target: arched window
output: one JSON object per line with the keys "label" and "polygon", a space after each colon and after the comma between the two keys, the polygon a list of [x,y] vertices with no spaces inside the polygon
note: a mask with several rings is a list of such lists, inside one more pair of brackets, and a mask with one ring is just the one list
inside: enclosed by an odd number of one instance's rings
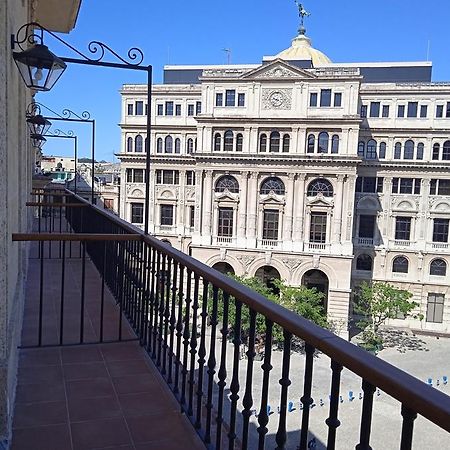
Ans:
{"label": "arched window", "polygon": [[275,194],[280,195],[284,195],[285,193],[285,188],[284,184],[280,178],[276,177],[270,177],[268,178],[267,178],[262,182],[260,190],[260,194],[266,195],[272,192]]}
{"label": "arched window", "polygon": [[230,175],[224,175],[217,180],[215,187],[215,192],[223,192],[227,190],[228,191],[232,193],[238,193],[239,191],[239,185],[237,179]]}
{"label": "arched window", "polygon": [[308,137],[307,144],[307,153],[314,153],[315,147],[315,136],[312,134],[311,133]]}
{"label": "arched window", "polygon": [[444,142],[443,146],[442,155],[442,160],[450,160],[450,140],[449,140],[445,142]]}
{"label": "arched window", "polygon": [[439,143],[435,143],[433,146],[432,159],[435,160],[439,160],[440,152],[440,147]]}
{"label": "arched window", "polygon": [[366,153],[366,158],[369,159],[375,159],[377,158],[377,154],[376,150],[377,146],[377,142],[374,140],[372,139],[367,142]]}
{"label": "arched window", "polygon": [[331,183],[327,179],[323,178],[317,178],[310,183],[307,190],[307,196],[316,196],[320,194],[326,197],[333,197],[333,188]]}
{"label": "arched window", "polygon": [[147,150],[148,137],[145,137],[144,142],[144,152],[148,151]]}
{"label": "arched window", "polygon": [[243,135],[240,133],[238,133],[236,137],[236,151],[241,152],[243,151]]}
{"label": "arched window", "polygon": [[446,274],[447,264],[445,260],[441,259],[435,259],[431,262],[430,267],[430,275],[443,276],[447,275]]}
{"label": "arched window", "polygon": [[216,133],[214,137],[214,151],[220,151],[221,149],[221,137],[220,133]]}
{"label": "arched window", "polygon": [[379,153],[378,157],[381,159],[387,158],[386,157],[386,144],[385,142],[381,142],[379,146]]}
{"label": "arched window", "polygon": [[169,134],[165,139],[165,153],[172,153],[173,151],[173,139]]}
{"label": "arched window", "polygon": [[404,149],[404,159],[414,159],[414,142],[411,140],[409,140],[405,142]]}
{"label": "arched window", "polygon": [[176,138],[175,141],[175,153],[180,153],[181,151],[181,142],[179,138]]}
{"label": "arched window", "polygon": [[277,131],[273,131],[270,135],[270,146],[269,151],[272,152],[279,152],[280,148],[280,133]]}
{"label": "arched window", "polygon": [[362,141],[361,140],[358,144],[358,148],[357,155],[361,157],[364,157],[365,153],[365,143]]}
{"label": "arched window", "polygon": [[359,270],[368,271],[372,271],[373,265],[373,261],[371,256],[366,254],[362,254],[357,257],[356,264],[356,269]]}
{"label": "arched window", "polygon": [[163,151],[163,142],[162,138],[158,138],[157,141],[157,153],[162,153]]}
{"label": "arched window", "polygon": [[290,148],[290,135],[286,134],[284,134],[283,139],[283,152],[289,152]]}
{"label": "arched window", "polygon": [[266,134],[262,134],[260,135],[259,144],[259,151],[262,152],[266,152],[267,148],[267,138]]}
{"label": "arched window", "polygon": [[408,268],[409,264],[407,259],[402,256],[398,256],[394,258],[393,262],[392,271],[396,273],[408,273]]}
{"label": "arched window", "polygon": [[419,160],[423,160],[424,156],[424,145],[423,143],[419,143],[417,146],[417,152],[416,159]]}
{"label": "arched window", "polygon": [[332,154],[338,154],[339,152],[339,136],[335,134],[335,135],[332,136],[332,140],[331,151]]}
{"label": "arched window", "polygon": [[187,141],[187,153],[189,154],[193,153],[194,147],[194,142],[192,138],[189,138]]}
{"label": "arched window", "polygon": [[227,130],[224,134],[224,151],[228,152],[232,152],[233,150],[233,141],[234,141],[233,137],[233,133],[231,130]]}
{"label": "arched window", "polygon": [[135,152],[143,152],[143,139],[141,135],[137,135],[135,139]]}
{"label": "arched window", "polygon": [[401,159],[401,143],[397,142],[395,145],[394,150],[394,159]]}
{"label": "arched window", "polygon": [[127,142],[127,152],[132,152],[133,146],[133,139],[132,137],[128,137]]}
{"label": "arched window", "polygon": [[328,148],[329,136],[327,132],[322,132],[319,134],[318,141],[318,152],[321,153],[328,153]]}

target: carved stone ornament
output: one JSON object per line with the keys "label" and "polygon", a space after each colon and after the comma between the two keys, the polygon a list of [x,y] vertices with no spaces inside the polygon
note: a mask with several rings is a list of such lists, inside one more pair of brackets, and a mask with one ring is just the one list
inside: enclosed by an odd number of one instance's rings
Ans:
{"label": "carved stone ornament", "polygon": [[237,256],[237,259],[247,268],[248,268],[255,258],[254,256],[247,255],[243,255],[241,256]]}
{"label": "carved stone ornament", "polygon": [[292,89],[279,88],[281,89],[263,89],[262,94],[262,109],[271,109],[286,110],[290,110],[292,105]]}
{"label": "carved stone ornament", "polygon": [[301,261],[298,259],[283,259],[282,261],[283,263],[288,269],[291,273],[301,264]]}
{"label": "carved stone ornament", "polygon": [[267,78],[271,79],[276,78],[294,78],[292,77],[298,78],[298,73],[285,67],[280,66],[276,66],[264,71],[258,73],[257,78]]}

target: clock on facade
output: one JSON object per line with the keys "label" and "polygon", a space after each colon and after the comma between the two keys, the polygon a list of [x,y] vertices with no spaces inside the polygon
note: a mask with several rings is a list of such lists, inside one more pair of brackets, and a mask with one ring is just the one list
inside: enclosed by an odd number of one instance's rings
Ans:
{"label": "clock on facade", "polygon": [[271,94],[269,98],[270,103],[275,107],[277,107],[281,106],[284,101],[284,96],[280,91],[276,91],[272,93]]}

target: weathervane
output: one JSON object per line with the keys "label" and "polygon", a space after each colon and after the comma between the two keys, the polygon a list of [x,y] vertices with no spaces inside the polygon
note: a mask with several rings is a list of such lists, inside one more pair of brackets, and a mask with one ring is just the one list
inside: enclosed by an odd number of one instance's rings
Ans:
{"label": "weathervane", "polygon": [[309,17],[311,14],[305,10],[302,3],[298,3],[298,1],[296,0],[294,0],[298,8],[300,20],[301,20],[299,30],[300,34],[305,34],[306,32],[306,30],[304,26],[304,19],[305,17]]}

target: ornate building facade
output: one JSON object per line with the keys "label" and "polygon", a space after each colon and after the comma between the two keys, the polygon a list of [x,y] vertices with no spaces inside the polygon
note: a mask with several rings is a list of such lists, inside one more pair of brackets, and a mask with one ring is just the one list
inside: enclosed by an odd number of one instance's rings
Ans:
{"label": "ornate building facade", "polygon": [[[450,250],[449,241],[450,193],[450,84],[431,82],[431,62],[334,64],[322,53],[314,49],[302,28],[290,47],[274,57],[264,57],[262,64],[214,66],[165,66],[163,84],[153,86],[152,117],[149,229],[151,233],[221,271],[270,279],[278,277],[293,285],[305,284],[326,293],[325,305],[329,316],[346,334],[348,318],[352,316],[352,289],[363,280],[384,280],[411,291],[424,317],[422,321],[398,318],[392,324],[438,332],[450,332]],[[144,221],[146,85],[123,85],[122,92],[121,200],[121,217],[139,226]]]}

